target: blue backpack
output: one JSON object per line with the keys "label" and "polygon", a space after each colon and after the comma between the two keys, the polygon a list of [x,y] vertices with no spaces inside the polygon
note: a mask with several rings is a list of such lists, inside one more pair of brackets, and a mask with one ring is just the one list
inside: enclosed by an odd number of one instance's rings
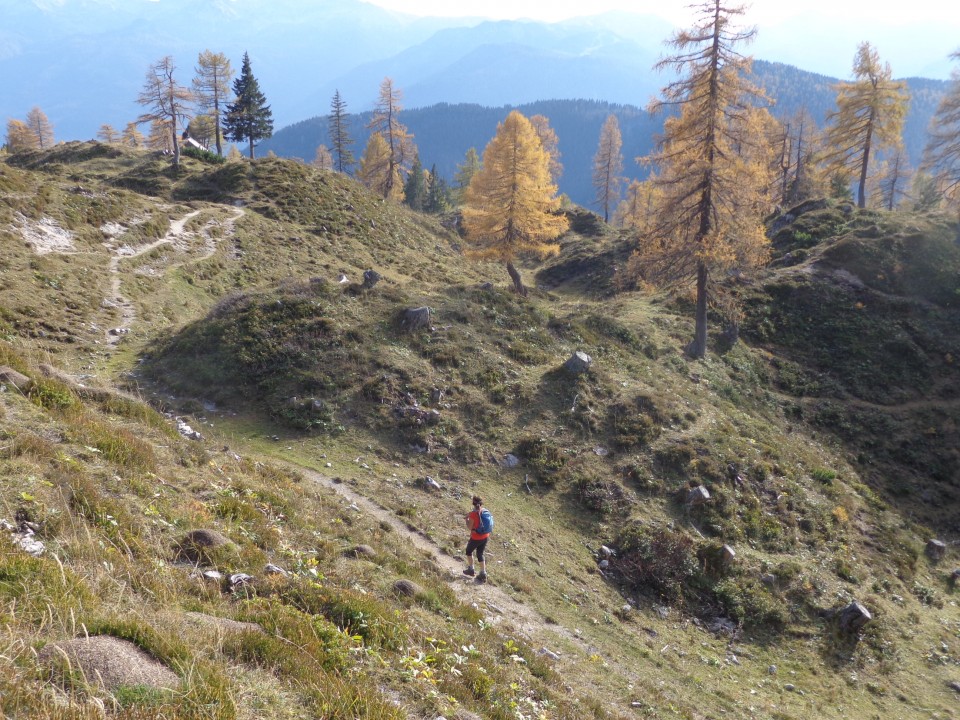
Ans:
{"label": "blue backpack", "polygon": [[492,532],[494,525],[494,520],[491,513],[487,509],[483,509],[480,513],[478,526],[476,530],[477,534],[486,534]]}

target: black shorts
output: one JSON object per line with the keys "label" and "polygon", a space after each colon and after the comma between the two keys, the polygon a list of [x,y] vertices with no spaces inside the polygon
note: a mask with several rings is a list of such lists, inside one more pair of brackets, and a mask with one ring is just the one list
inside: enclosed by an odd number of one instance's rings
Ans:
{"label": "black shorts", "polygon": [[466,553],[468,557],[471,556],[474,551],[476,551],[478,561],[483,562],[485,548],[489,538],[485,538],[481,540],[470,539],[466,547]]}

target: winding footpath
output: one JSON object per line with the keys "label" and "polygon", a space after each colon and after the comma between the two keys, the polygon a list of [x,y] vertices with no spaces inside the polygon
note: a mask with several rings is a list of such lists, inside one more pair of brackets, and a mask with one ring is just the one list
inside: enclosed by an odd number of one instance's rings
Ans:
{"label": "winding footpath", "polygon": [[[147,253],[162,245],[169,244],[174,245],[195,235],[185,230],[187,223],[202,211],[195,210],[172,222],[164,237],[134,250],[125,244],[116,250],[110,259],[108,268],[111,276],[110,296],[105,299],[105,304],[110,307],[118,307],[121,312],[120,323],[105,331],[107,346],[116,346],[122,336],[128,332],[136,318],[136,311],[132,302],[122,294],[119,265],[122,260],[134,259]],[[241,207],[231,207],[232,215],[224,221],[225,237],[232,234],[236,223],[245,212]],[[201,232],[208,241],[204,253],[191,260],[196,261],[208,258],[216,252],[217,246],[205,229]],[[218,222],[212,219],[207,227]],[[166,269],[172,268],[176,264],[169,264]]]}

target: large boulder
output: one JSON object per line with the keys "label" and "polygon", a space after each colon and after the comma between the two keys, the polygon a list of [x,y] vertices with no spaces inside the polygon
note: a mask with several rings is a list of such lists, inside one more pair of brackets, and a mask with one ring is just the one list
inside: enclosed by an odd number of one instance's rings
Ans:
{"label": "large boulder", "polygon": [[866,607],[858,602],[854,601],[839,611],[838,616],[838,622],[839,628],[843,633],[852,635],[857,633],[872,621],[872,615]]}
{"label": "large boulder", "polygon": [[121,687],[144,686],[159,689],[176,690],[180,684],[180,679],[176,673],[133,643],[116,637],[101,635],[74,639],[47,645],[40,650],[38,657],[41,664],[55,672],[70,671],[84,678],[88,684],[95,685],[112,692]]}
{"label": "large boulder", "polygon": [[580,375],[589,371],[592,365],[593,360],[590,355],[582,351],[575,351],[567,361],[563,365],[564,369],[569,373],[573,375]]}
{"label": "large boulder", "polygon": [[215,564],[215,557],[234,547],[232,542],[218,531],[209,529],[196,529],[188,532],[174,544],[174,555],[176,560],[186,561],[197,564]]}
{"label": "large boulder", "polygon": [[22,392],[27,392],[32,384],[32,380],[28,377],[8,366],[0,366],[0,384],[5,385],[10,385]]}

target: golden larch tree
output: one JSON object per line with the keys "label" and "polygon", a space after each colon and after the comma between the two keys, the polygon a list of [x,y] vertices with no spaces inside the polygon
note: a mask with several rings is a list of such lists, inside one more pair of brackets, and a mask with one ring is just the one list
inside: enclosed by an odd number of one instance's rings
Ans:
{"label": "golden larch tree", "polygon": [[28,112],[26,124],[36,139],[37,143],[36,147],[40,149],[49,149],[55,144],[53,127],[45,113],[40,108],[35,106]]}
{"label": "golden larch tree", "polygon": [[557,196],[557,187],[550,177],[549,157],[542,145],[530,120],[517,111],[513,111],[498,125],[497,132],[484,151],[481,168],[474,173],[466,192],[463,210],[463,225],[467,240],[471,245],[470,255],[477,259],[493,260],[504,263],[516,290],[522,296],[528,295],[521,276],[513,263],[519,253],[531,253],[542,257],[559,252],[559,246],[551,243],[569,228],[568,218],[559,213],[560,202]]}
{"label": "golden larch tree", "polygon": [[334,160],[333,155],[328,147],[324,144],[320,144],[316,149],[314,158],[311,164],[315,167],[326,170],[334,170]]}
{"label": "golden larch tree", "polygon": [[121,137],[120,133],[110,124],[102,124],[97,133],[97,139],[102,142],[109,144],[117,143],[120,141]]}
{"label": "golden larch tree", "polygon": [[651,112],[672,110],[654,152],[644,160],[658,171],[652,181],[658,192],[650,229],[639,245],[633,263],[645,281],[667,287],[679,287],[695,279],[696,301],[694,338],[686,349],[691,358],[706,356],[708,308],[711,275],[763,264],[768,257],[768,243],[761,220],[770,203],[765,194],[770,185],[769,154],[751,146],[768,138],[744,132],[745,125],[759,122],[750,110],[762,102],[762,92],[746,79],[751,61],[734,48],[752,38],[755,30],[735,28],[734,19],[745,12],[742,7],[727,7],[719,0],[710,0],[695,6],[698,20],[692,29],[677,32],[669,42],[678,53],[659,62],[657,68],[673,68],[682,76],[662,89],[662,98],[651,103]]}
{"label": "golden larch tree", "polygon": [[558,136],[549,123],[549,119],[545,115],[535,114],[528,119],[533,126],[544,150],[548,154],[551,180],[556,184],[563,173],[563,166],[560,161],[561,155]]}
{"label": "golden larch tree", "polygon": [[[924,152],[921,169],[932,176],[941,192],[949,198],[960,200],[960,69],[954,69],[947,89],[938,106],[931,123],[928,142]],[[951,54],[951,58],[960,61],[960,50]]]}
{"label": "golden larch tree", "polygon": [[853,67],[854,81],[837,84],[836,109],[827,115],[828,124],[825,137],[826,151],[821,160],[831,173],[858,174],[858,207],[866,208],[866,191],[870,162],[874,151],[896,148],[901,144],[903,125],[909,99],[905,82],[893,80],[889,63],[882,63],[876,50],[868,42],[859,44]]}
{"label": "golden larch tree", "polygon": [[391,161],[392,155],[389,145],[380,132],[374,132],[370,136],[362,155],[356,174],[358,180],[368,188],[384,198],[402,202],[403,198],[403,181],[400,175],[400,166]]}
{"label": "golden larch tree", "polygon": [[371,119],[367,126],[375,134],[379,134],[386,144],[389,151],[387,158],[388,170],[383,175],[384,183],[380,191],[384,198],[402,197],[403,174],[411,165],[416,154],[416,148],[413,142],[413,136],[399,120],[399,114],[402,109],[400,102],[402,98],[402,92],[394,86],[392,79],[388,77],[382,81],[377,102]]}
{"label": "golden larch tree", "polygon": [[[199,54],[192,85],[197,106],[211,118],[214,126],[213,131],[217,154],[222,156],[222,119],[226,103],[231,97],[230,87],[234,74],[230,61],[223,53],[214,53],[208,49]],[[206,145],[210,144],[195,137]]]}
{"label": "golden larch tree", "polygon": [[620,196],[620,190],[623,180],[621,176],[623,169],[622,144],[622,137],[617,118],[614,114],[610,114],[601,129],[597,152],[594,157],[593,174],[593,185],[597,193],[596,198],[596,205],[602,210],[604,221],[609,222],[611,208],[615,208]]}
{"label": "golden larch tree", "polygon": [[37,149],[39,145],[36,137],[25,122],[15,119],[9,119],[7,124],[6,143],[7,149],[11,152],[18,152],[29,150]]}
{"label": "golden larch tree", "polygon": [[144,143],[144,137],[136,122],[131,122],[126,125],[122,134],[122,142],[126,145],[137,148],[142,147]]}

